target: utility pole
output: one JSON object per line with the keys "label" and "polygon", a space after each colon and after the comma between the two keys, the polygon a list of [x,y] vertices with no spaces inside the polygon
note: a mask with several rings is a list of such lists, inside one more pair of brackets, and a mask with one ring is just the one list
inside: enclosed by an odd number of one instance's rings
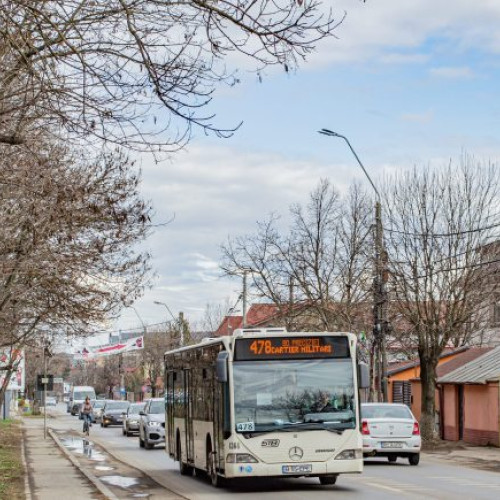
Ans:
{"label": "utility pole", "polygon": [[178,319],[179,327],[179,337],[180,347],[183,347],[184,345],[184,316],[183,312],[179,312],[179,321]]}
{"label": "utility pole", "polygon": [[244,268],[243,273],[243,280],[242,301],[242,305],[243,309],[242,316],[242,326],[244,329],[247,325],[247,276],[248,270]]}
{"label": "utility pole", "polygon": [[46,351],[45,338],[43,341],[42,348],[43,370],[43,375],[42,379],[43,387],[43,395],[44,419],[44,440],[47,436],[46,419],[46,395],[47,381],[46,383],[47,377],[47,362]]}
{"label": "utility pole", "polygon": [[[123,366],[123,353],[119,352],[119,367],[120,389],[120,399],[123,400],[125,395],[125,380]],[[118,343],[121,344],[121,330],[119,330],[119,338]]]}
{"label": "utility pole", "polygon": [[319,133],[331,137],[337,137],[343,139],[347,144],[371,185],[376,195],[375,211],[374,260],[373,305],[373,327],[374,349],[375,379],[375,396],[377,401],[388,402],[387,383],[387,361],[386,344],[388,331],[387,308],[388,301],[386,284],[388,276],[387,263],[387,253],[384,247],[383,234],[383,228],[381,210],[381,198],[379,192],[349,141],[346,137],[328,129],[321,129]]}

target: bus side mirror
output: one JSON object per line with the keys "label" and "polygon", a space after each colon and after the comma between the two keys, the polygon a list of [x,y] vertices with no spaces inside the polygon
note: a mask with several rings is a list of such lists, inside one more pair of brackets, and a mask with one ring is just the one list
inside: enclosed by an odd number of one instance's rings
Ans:
{"label": "bus side mirror", "polygon": [[361,362],[359,363],[358,364],[358,385],[360,389],[366,389],[370,387],[370,376],[368,364]]}
{"label": "bus side mirror", "polygon": [[216,364],[216,380],[221,383],[228,383],[228,360],[229,354],[225,351],[218,353]]}

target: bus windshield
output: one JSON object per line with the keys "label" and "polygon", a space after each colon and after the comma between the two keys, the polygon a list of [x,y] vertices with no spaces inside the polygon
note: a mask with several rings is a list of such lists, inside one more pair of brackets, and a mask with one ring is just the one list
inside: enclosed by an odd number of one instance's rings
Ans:
{"label": "bus windshield", "polygon": [[340,432],[346,429],[354,429],[356,425],[355,391],[351,359],[313,359],[307,360],[237,361],[233,366],[235,425],[237,432],[252,432],[293,431],[324,429]]}

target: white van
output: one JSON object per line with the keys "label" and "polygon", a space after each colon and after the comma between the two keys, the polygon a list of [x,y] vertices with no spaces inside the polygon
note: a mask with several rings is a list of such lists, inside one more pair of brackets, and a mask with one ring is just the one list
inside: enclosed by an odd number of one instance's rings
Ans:
{"label": "white van", "polygon": [[74,386],[71,392],[70,399],[70,411],[72,416],[78,414],[81,419],[80,408],[87,396],[91,399],[96,399],[96,393],[94,388],[90,386]]}

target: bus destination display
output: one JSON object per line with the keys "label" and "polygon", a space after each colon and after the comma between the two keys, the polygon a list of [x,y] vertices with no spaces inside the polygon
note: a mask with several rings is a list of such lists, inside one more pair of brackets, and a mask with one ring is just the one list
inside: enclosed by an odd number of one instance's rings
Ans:
{"label": "bus destination display", "polygon": [[253,338],[236,339],[234,359],[242,361],[247,360],[296,359],[327,358],[342,358],[349,357],[349,347],[347,337],[335,337],[310,336],[306,337],[283,337]]}

